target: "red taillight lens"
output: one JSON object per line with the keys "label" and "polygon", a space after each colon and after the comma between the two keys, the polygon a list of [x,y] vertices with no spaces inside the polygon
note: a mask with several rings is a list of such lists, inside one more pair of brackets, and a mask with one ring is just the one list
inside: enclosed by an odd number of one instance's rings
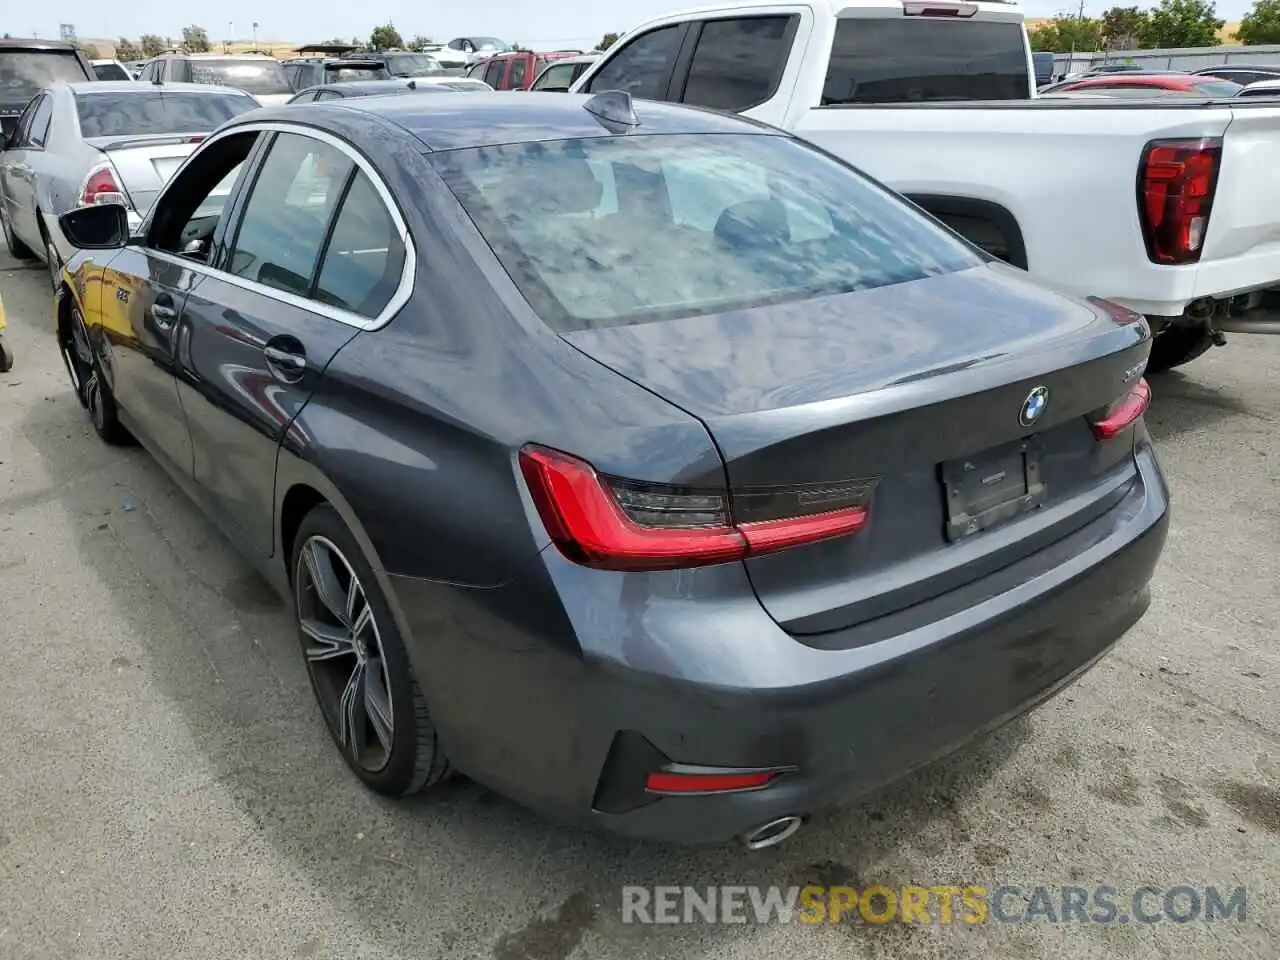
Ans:
{"label": "red taillight lens", "polygon": [[80,203],[85,206],[98,204],[115,203],[128,205],[123,191],[116,180],[112,171],[108,168],[101,168],[92,172],[87,179],[83,188]]}
{"label": "red taillight lens", "polygon": [[1149,406],[1151,395],[1150,387],[1145,379],[1140,379],[1130,389],[1128,393],[1109,407],[1103,417],[1093,422],[1092,427],[1097,438],[1101,440],[1112,439],[1133,426]]}
{"label": "red taillight lens", "polygon": [[726,492],[684,489],[603,477],[586,461],[547,448],[528,446],[519,453],[520,467],[543,524],[563,554],[576,563],[603,569],[636,571],[682,568],[719,563],[858,532],[866,523],[871,485],[863,483],[747,493],[731,501]]}
{"label": "red taillight lens", "polygon": [[1124,325],[1132,324],[1142,320],[1143,315],[1120,304],[1095,296],[1086,297],[1088,302],[1105,311],[1117,324]]}
{"label": "red taillight lens", "polygon": [[960,3],[952,4],[933,2],[911,2],[907,0],[903,3],[904,15],[909,16],[936,17],[962,17],[966,18],[974,16],[979,8],[975,4],[967,3]]}
{"label": "red taillight lens", "polygon": [[1199,259],[1208,225],[1222,152],[1222,141],[1219,137],[1195,140],[1159,140],[1148,143],[1143,153],[1139,174],[1138,197],[1139,212],[1149,257],[1152,262],[1171,265],[1193,263]]}
{"label": "red taillight lens", "polygon": [[767,785],[779,776],[778,771],[748,771],[718,772],[707,771],[687,772],[665,770],[649,773],[646,780],[646,790],[652,793],[675,794],[699,794],[735,792],[756,789]]}

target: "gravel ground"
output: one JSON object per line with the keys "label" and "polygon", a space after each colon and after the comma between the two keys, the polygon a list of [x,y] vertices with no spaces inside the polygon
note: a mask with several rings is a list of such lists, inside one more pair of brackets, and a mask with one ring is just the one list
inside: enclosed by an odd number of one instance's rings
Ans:
{"label": "gravel ground", "polygon": [[[404,804],[368,794],[344,768],[321,728],[284,608],[141,450],[111,450],[97,442],[68,387],[52,338],[45,273],[0,256],[0,283],[18,366],[0,381],[0,776],[0,957],[24,958],[489,958],[504,960],[747,958],[1256,958],[1280,956],[1280,504],[1280,340],[1242,337],[1158,382],[1149,419],[1174,491],[1175,514],[1150,613],[1093,672],[1041,710],[930,770],[803,831],[779,850],[752,855],[736,848],[689,851],[631,844],[553,825],[465,780]],[[1245,922],[902,925],[767,923],[648,926],[622,922],[623,885],[809,884],[1113,885],[1122,897],[1139,884],[1248,887]]]}

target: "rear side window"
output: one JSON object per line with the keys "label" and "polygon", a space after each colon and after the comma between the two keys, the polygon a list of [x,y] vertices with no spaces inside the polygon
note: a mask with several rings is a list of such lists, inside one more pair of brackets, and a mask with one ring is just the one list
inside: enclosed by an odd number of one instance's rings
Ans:
{"label": "rear side window", "polygon": [[747,110],[768,100],[776,90],[789,54],[791,17],[772,16],[708,21],[703,24],[691,64],[682,100],[687,103],[733,112]]}
{"label": "rear side window", "polygon": [[57,82],[83,82],[90,79],[78,57],[71,51],[2,50],[0,54],[0,103],[25,102],[41,90]]}
{"label": "rear side window", "polygon": [[41,100],[32,119],[27,139],[32,146],[43,147],[47,141],[52,115],[52,97],[47,93]]}
{"label": "rear side window", "polygon": [[376,317],[389,302],[400,282],[406,254],[404,245],[392,219],[378,192],[363,172],[358,170],[343,203],[326,249],[313,296],[317,301],[370,318]]}
{"label": "rear side window", "polygon": [[903,17],[898,19],[843,19],[838,20],[822,98],[822,105],[869,103],[1029,99],[1030,91],[1025,35],[1020,23],[941,18]]}
{"label": "rear side window", "polygon": [[341,152],[319,141],[293,134],[279,134],[259,172],[243,214],[229,262],[229,273],[302,297],[308,296],[330,217],[339,200],[354,163]]}
{"label": "rear side window", "polygon": [[623,90],[638,98],[660,100],[665,98],[668,84],[672,75],[674,63],[683,36],[684,26],[680,24],[659,28],[643,35],[630,42],[604,64],[591,80],[588,89],[595,91]]}
{"label": "rear side window", "polygon": [[429,156],[527,300],[552,329],[565,331],[715,313],[838,294],[958,271],[984,262],[969,247],[903,201],[851,169],[786,136],[728,135],[657,135],[509,145],[443,152]]}
{"label": "rear side window", "polygon": [[76,95],[76,107],[82,136],[86,138],[140,136],[165,134],[210,132],[226,121],[257,106],[256,101],[247,96],[153,91],[140,84],[138,92],[80,93]]}

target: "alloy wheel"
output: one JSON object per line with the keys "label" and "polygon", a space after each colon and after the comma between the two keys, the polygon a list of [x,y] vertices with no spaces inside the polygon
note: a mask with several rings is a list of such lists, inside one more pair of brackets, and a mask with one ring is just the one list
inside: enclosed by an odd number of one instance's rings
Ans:
{"label": "alloy wheel", "polygon": [[309,671],[320,705],[340,747],[358,766],[372,773],[381,770],[389,761],[393,744],[394,724],[388,672],[376,617],[363,587],[351,564],[333,542],[319,535],[309,537],[300,550],[294,579],[298,624]]}

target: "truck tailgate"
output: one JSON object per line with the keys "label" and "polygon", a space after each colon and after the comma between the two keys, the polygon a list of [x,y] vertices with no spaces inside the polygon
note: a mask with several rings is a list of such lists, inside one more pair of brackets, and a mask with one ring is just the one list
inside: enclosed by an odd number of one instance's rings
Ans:
{"label": "truck tailgate", "polygon": [[1217,296],[1249,290],[1264,285],[1280,285],[1280,183],[1275,172],[1280,169],[1280,100],[1273,105],[1255,104],[1234,108],[1224,138],[1221,166],[1195,287],[1198,296]]}

